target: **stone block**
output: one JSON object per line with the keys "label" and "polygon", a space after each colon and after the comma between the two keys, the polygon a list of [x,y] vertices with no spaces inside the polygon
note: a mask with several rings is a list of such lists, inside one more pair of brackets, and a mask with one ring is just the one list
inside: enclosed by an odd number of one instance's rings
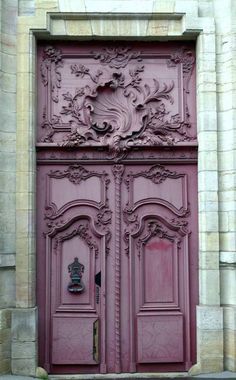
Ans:
{"label": "stone block", "polygon": [[5,329],[10,329],[11,327],[11,311],[7,309],[4,309],[0,310],[0,330]]}
{"label": "stone block", "polygon": [[210,151],[217,151],[217,134],[213,131],[199,131],[198,137],[199,145],[199,151],[209,152]]}
{"label": "stone block", "polygon": [[226,191],[228,190],[235,191],[236,177],[236,172],[234,171],[224,171],[219,173],[219,189],[222,191]]}
{"label": "stone block", "polygon": [[2,308],[15,307],[15,269],[7,268],[1,268],[0,271],[0,307]]}
{"label": "stone block", "polygon": [[13,340],[12,345],[12,358],[15,359],[19,359],[21,358],[26,359],[35,358],[36,356],[37,351],[36,342],[14,342]]}
{"label": "stone block", "polygon": [[12,359],[12,367],[11,365],[12,370],[12,374],[21,375],[31,376],[35,376],[35,372],[37,367],[37,359],[35,358],[28,358],[26,359]]}
{"label": "stone block", "polygon": [[199,299],[201,304],[204,305],[216,305],[220,303],[220,282],[219,271],[218,269],[214,270],[208,269],[209,270],[202,269],[199,273],[199,286],[200,290]]}
{"label": "stone block", "polygon": [[211,251],[205,252],[203,250],[199,256],[199,268],[202,269],[207,269],[218,270],[219,266],[219,256],[218,252],[214,251]]}
{"label": "stone block", "polygon": [[199,243],[200,250],[205,251],[218,251],[219,247],[219,236],[217,232],[204,232],[203,234],[201,231],[199,235],[200,239],[200,245]]}
{"label": "stone block", "polygon": [[94,33],[92,33],[92,28],[91,23],[86,20],[79,20],[79,22],[76,20],[65,20],[65,27],[67,35],[72,36],[90,36]]}
{"label": "stone block", "polygon": [[218,213],[216,212],[207,212],[209,213],[202,212],[204,213],[199,213],[199,231],[202,232],[217,232],[218,230]]}
{"label": "stone block", "polygon": [[205,358],[203,359],[209,358],[209,359],[217,357],[223,357],[223,330],[219,331],[220,330],[198,330],[197,335],[198,333],[198,347],[202,347],[200,349],[200,354],[201,358]]}
{"label": "stone block", "polygon": [[224,363],[223,354],[222,356],[216,357],[211,357],[201,358],[201,362],[200,360],[201,366],[201,373],[215,373],[222,372],[224,369]]}
{"label": "stone block", "polygon": [[9,359],[11,356],[11,347],[10,330],[7,337],[5,337],[6,341],[5,339],[4,343],[0,343],[0,361],[2,357],[2,359]]}
{"label": "stone block", "polygon": [[223,251],[236,251],[236,236],[235,232],[221,232],[220,235],[220,246]]}
{"label": "stone block", "polygon": [[209,171],[207,170],[213,171],[217,170],[217,152],[215,151],[211,151],[206,154],[206,152],[204,152],[200,151],[198,156],[199,162],[199,166],[200,168],[204,168],[204,170]]}
{"label": "stone block", "polygon": [[199,166],[198,182],[198,186],[200,191],[204,189],[206,191],[217,191],[218,189],[218,175],[217,171],[210,171],[204,170],[206,171],[201,171],[201,169]]}
{"label": "stone block", "polygon": [[14,267],[15,265],[15,254],[0,254],[0,268],[3,267]]}
{"label": "stone block", "polygon": [[86,0],[79,0],[81,1],[75,0],[58,0],[58,5],[60,13],[61,12],[86,12],[85,1]]}
{"label": "stone block", "polygon": [[16,309],[12,311],[12,340],[18,342],[32,342],[36,341],[37,337],[37,311],[36,307],[31,309]]}
{"label": "stone block", "polygon": [[219,231],[221,232],[225,232],[229,231],[229,227],[228,212],[226,211],[222,211],[224,212],[219,212]]}
{"label": "stone block", "polygon": [[221,267],[220,273],[221,285],[221,303],[224,305],[236,305],[236,294],[235,290],[236,286],[236,272],[234,267],[230,267],[230,265],[227,267]]}
{"label": "stone block", "polygon": [[11,359],[9,358],[5,359],[1,359],[0,362],[0,374],[2,374],[9,373],[11,370]]}
{"label": "stone block", "polygon": [[200,305],[202,306],[197,306],[197,328],[200,330],[217,330],[220,332],[223,328],[223,308],[222,308],[218,306],[206,306]]}

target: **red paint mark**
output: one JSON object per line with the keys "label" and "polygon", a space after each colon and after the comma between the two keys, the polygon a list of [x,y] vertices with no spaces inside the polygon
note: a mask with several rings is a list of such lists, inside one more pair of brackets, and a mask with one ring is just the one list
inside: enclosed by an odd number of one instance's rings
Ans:
{"label": "red paint mark", "polygon": [[147,249],[152,250],[164,250],[168,249],[171,245],[171,244],[164,241],[161,241],[157,242],[152,242],[146,245]]}

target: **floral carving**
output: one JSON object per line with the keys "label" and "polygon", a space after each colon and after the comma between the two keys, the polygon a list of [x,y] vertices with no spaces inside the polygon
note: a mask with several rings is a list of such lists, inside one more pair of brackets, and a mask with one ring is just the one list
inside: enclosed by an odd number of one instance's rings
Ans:
{"label": "floral carving", "polygon": [[175,142],[185,140],[190,140],[193,138],[187,133],[190,126],[188,121],[183,121],[178,114],[174,115],[168,118],[169,111],[166,110],[166,104],[163,99],[173,105],[173,99],[171,92],[174,87],[174,83],[160,85],[160,83],[154,78],[152,87],[147,84],[142,85],[142,78],[140,75],[144,70],[144,66],[137,66],[129,71],[129,76],[127,79],[121,72],[113,72],[110,79],[97,85],[93,90],[88,86],[76,90],[74,96],[68,92],[62,95],[67,103],[60,113],[73,116],[70,122],[71,128],[71,132],[64,139],[63,145],[73,147],[94,142],[103,145],[108,146],[110,150],[110,157],[114,158],[126,153],[132,146],[139,145],[161,145],[164,143],[171,145]]}
{"label": "floral carving", "polygon": [[54,102],[58,103],[58,90],[61,86],[61,74],[59,69],[64,66],[63,65],[62,60],[62,56],[60,50],[58,50],[51,46],[47,46],[44,50],[42,63],[41,64],[40,69],[42,81],[44,85],[44,86],[48,86],[49,82],[49,74],[50,72],[51,97]]}
{"label": "floral carving", "polygon": [[87,75],[91,78],[94,83],[98,83],[99,79],[99,77],[104,73],[100,70],[97,70],[97,73],[94,75],[93,76],[90,72],[90,69],[85,66],[81,64],[77,65],[78,64],[73,64],[75,65],[71,65],[71,73],[76,75],[74,76],[82,78],[86,75]]}
{"label": "floral carving", "polygon": [[158,164],[153,166],[148,170],[135,173],[131,172],[126,176],[125,181],[127,187],[129,190],[130,182],[134,180],[133,179],[141,176],[150,179],[153,183],[158,184],[162,183],[164,181],[168,178],[172,178],[177,176],[177,172],[173,172]]}
{"label": "floral carving", "polygon": [[[74,64],[70,66],[72,75],[80,80],[85,77],[89,80],[86,85],[77,88],[73,91],[67,91],[62,94],[64,101],[60,114],[66,116],[67,121],[63,122],[60,116],[54,115],[52,119],[44,117],[42,127],[48,131],[42,142],[52,142],[54,134],[59,130],[69,132],[58,145],[70,147],[87,146],[93,145],[98,146],[107,146],[109,150],[109,158],[119,160],[125,156],[132,147],[141,146],[171,145],[183,141],[190,141],[195,138],[190,133],[191,128],[189,111],[186,101],[184,115],[170,113],[170,106],[174,103],[173,92],[175,85],[173,81],[161,82],[156,78],[144,80],[145,66],[141,64],[133,64],[128,68],[122,71],[120,69],[126,67],[131,60],[141,60],[139,52],[133,52],[127,47],[117,47],[104,50],[94,56],[103,64],[108,66],[103,70],[94,71],[82,64]],[[60,74],[57,69],[61,64],[61,55],[52,48],[46,48],[45,53],[43,76],[45,85],[48,83],[46,74],[49,69],[57,73],[57,81],[54,81],[53,92],[60,87]],[[195,60],[193,51],[183,48],[182,50],[173,54],[167,63],[170,67],[182,62],[185,78],[190,78]],[[185,80],[185,94],[188,81]]]}
{"label": "floral carving", "polygon": [[134,52],[130,50],[132,49],[128,47],[111,47],[109,48],[104,48],[102,52],[100,53],[95,54],[94,58],[99,60],[102,65],[108,65],[109,67],[118,69],[123,68],[127,65],[130,60],[135,59],[141,60],[140,54],[142,53],[138,52]]}

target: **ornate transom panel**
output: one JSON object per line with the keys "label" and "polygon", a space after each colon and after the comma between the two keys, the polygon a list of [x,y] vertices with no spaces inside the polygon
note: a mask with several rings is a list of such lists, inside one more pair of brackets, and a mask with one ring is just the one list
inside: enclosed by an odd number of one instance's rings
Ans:
{"label": "ornate transom panel", "polygon": [[39,47],[39,69],[40,75],[39,86],[38,131],[38,143],[48,145],[54,144],[65,147],[76,148],[85,146],[108,147],[110,158],[123,157],[131,147],[170,145],[190,145],[196,141],[195,109],[194,76],[195,57],[192,44],[181,45],[173,50],[170,45],[166,46],[162,43],[138,44],[133,43],[127,44],[123,43],[106,46],[80,43],[80,44],[60,45],[60,49],[55,45],[43,45]]}

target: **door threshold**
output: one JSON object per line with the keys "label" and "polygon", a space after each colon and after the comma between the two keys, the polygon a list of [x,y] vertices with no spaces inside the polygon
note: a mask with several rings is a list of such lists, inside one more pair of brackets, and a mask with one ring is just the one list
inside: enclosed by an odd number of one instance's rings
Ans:
{"label": "door threshold", "polygon": [[88,374],[60,375],[49,375],[49,379],[54,380],[87,380],[85,379],[92,380],[96,380],[124,379],[150,379],[167,378],[186,377],[188,376],[188,372],[171,372],[165,373],[124,373],[118,374],[114,373],[104,374]]}

